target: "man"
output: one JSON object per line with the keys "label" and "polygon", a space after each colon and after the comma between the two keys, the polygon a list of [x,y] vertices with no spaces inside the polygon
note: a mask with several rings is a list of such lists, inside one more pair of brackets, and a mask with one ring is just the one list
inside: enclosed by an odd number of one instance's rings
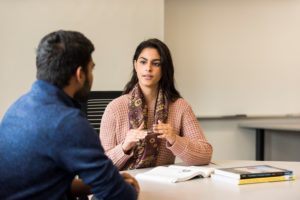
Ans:
{"label": "man", "polygon": [[105,155],[96,133],[83,116],[80,111],[78,102],[86,99],[92,84],[94,63],[91,55],[94,50],[94,46],[85,36],[78,32],[66,31],[61,30],[47,35],[42,39],[38,47],[36,61],[38,80],[34,82],[30,91],[15,102],[7,111],[0,126],[0,199],[64,199],[67,191],[71,190],[70,186],[75,175],[79,175],[83,182],[90,187],[97,199],[136,199],[139,188],[138,184],[134,178],[128,174],[120,174],[109,159]]}

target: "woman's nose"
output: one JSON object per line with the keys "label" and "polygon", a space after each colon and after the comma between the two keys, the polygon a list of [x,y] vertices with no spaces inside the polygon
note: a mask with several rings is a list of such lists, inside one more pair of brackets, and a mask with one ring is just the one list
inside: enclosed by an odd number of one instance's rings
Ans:
{"label": "woman's nose", "polygon": [[146,71],[151,71],[152,68],[151,63],[148,63],[148,65],[147,63],[145,67]]}

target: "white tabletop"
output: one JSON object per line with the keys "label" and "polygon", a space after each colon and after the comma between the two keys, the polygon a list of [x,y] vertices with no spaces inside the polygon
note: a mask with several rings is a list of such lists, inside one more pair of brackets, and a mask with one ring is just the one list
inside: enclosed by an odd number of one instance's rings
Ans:
{"label": "white tabletop", "polygon": [[[245,166],[261,164],[269,164],[273,166],[292,170],[296,176],[296,180],[292,181],[265,183],[242,185],[235,185],[218,181],[214,181],[209,178],[196,179],[184,182],[176,183],[163,183],[147,181],[139,181],[141,187],[141,191],[139,196],[139,200],[218,200],[222,199],[235,200],[276,200],[300,200],[300,182],[298,178],[300,175],[300,162],[288,162],[266,161],[217,161],[213,164],[209,165],[216,168],[224,167]],[[150,169],[141,169],[137,170],[127,171],[133,175]]]}

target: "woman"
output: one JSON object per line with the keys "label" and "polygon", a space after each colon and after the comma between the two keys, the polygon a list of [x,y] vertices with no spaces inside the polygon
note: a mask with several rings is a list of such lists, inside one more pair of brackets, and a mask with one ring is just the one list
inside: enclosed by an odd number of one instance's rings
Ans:
{"label": "woman", "polygon": [[134,169],[162,165],[173,164],[177,155],[183,162],[189,165],[204,165],[210,162],[212,154],[212,146],[207,142],[196,118],[190,106],[180,95],[174,85],[174,68],[170,52],[168,48],[164,43],[157,39],[150,39],[140,43],[135,52],[133,59],[133,70],[131,79],[126,85],[122,96],[114,100],[108,105],[102,118],[100,133],[100,139],[106,154],[120,170]]}

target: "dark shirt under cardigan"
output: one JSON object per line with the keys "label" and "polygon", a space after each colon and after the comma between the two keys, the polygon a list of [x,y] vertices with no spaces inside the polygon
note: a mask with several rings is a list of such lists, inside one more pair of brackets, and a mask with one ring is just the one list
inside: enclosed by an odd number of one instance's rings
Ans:
{"label": "dark shirt under cardigan", "polygon": [[92,187],[92,191],[98,199],[136,199],[137,195],[134,188],[126,183],[112,163],[105,155],[97,134],[82,115],[77,103],[58,88],[44,81],[38,80],[33,85],[31,91],[23,96],[12,105],[4,116],[0,126],[0,199],[49,199],[53,200],[62,198],[70,186],[71,182],[75,175],[79,175],[84,182]]}

